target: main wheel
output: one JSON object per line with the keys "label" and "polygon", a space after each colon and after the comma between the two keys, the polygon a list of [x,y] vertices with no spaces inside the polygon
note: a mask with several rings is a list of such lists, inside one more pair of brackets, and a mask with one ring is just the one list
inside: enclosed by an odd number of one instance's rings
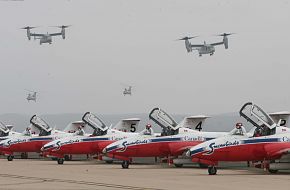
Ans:
{"label": "main wheel", "polygon": [[109,160],[105,161],[107,164],[112,164],[113,162],[113,160]]}
{"label": "main wheel", "polygon": [[13,155],[9,155],[7,158],[8,161],[13,161],[14,157]]}
{"label": "main wheel", "polygon": [[179,168],[183,167],[183,164],[174,164],[175,167]]}
{"label": "main wheel", "polygon": [[57,163],[59,164],[63,164],[64,162],[64,158],[58,158]]}
{"label": "main wheel", "polygon": [[217,171],[216,167],[214,166],[210,166],[209,165],[208,170],[209,175],[216,175]]}
{"label": "main wheel", "polygon": [[122,168],[124,169],[128,169],[129,167],[129,163],[130,165],[129,161],[123,161],[122,164]]}

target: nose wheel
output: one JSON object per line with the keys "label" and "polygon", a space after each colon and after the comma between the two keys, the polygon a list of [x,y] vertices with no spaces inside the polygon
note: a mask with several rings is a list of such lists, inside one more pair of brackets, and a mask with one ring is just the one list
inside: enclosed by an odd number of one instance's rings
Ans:
{"label": "nose wheel", "polygon": [[64,158],[58,158],[57,161],[57,163],[62,165],[64,162]]}
{"label": "nose wheel", "polygon": [[217,171],[216,167],[214,166],[209,166],[208,169],[208,174],[211,175],[216,175]]}
{"label": "nose wheel", "polygon": [[13,161],[14,157],[13,155],[9,155],[7,158],[8,161]]}
{"label": "nose wheel", "polygon": [[122,168],[124,169],[128,169],[130,164],[129,161],[123,161],[122,164]]}

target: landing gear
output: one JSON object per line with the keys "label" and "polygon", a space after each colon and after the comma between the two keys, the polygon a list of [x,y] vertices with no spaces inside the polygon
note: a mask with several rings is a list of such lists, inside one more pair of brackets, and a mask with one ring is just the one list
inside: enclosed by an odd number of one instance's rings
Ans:
{"label": "landing gear", "polygon": [[183,167],[183,164],[174,164],[175,167],[179,168]]}
{"label": "landing gear", "polygon": [[21,159],[27,159],[28,158],[28,154],[26,153],[21,153]]}
{"label": "landing gear", "polygon": [[112,164],[113,162],[113,160],[109,160],[105,161],[107,164]]}
{"label": "landing gear", "polygon": [[130,165],[129,161],[123,161],[122,164],[122,168],[124,169],[128,169],[129,167],[129,163]]}
{"label": "landing gear", "polygon": [[209,165],[208,170],[209,175],[216,175],[217,171],[216,167],[214,166],[210,166]]}
{"label": "landing gear", "polygon": [[199,54],[199,57],[203,56],[201,55],[203,54]]}
{"label": "landing gear", "polygon": [[8,161],[13,161],[14,157],[13,155],[9,155],[7,158]]}
{"label": "landing gear", "polygon": [[58,164],[63,164],[64,162],[64,158],[58,158],[57,161]]}
{"label": "landing gear", "polygon": [[214,53],[210,53],[210,56],[214,55],[212,54]]}

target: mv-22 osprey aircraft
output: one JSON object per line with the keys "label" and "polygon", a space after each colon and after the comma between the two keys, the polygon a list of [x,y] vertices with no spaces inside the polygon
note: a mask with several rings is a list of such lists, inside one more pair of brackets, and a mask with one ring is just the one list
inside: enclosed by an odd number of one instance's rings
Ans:
{"label": "mv-22 osprey aircraft", "polygon": [[31,36],[33,36],[35,41],[35,39],[38,39],[40,40],[40,46],[43,43],[47,43],[51,44],[52,42],[52,37],[55,36],[62,36],[63,39],[65,39],[65,28],[67,28],[71,25],[64,26],[66,25],[61,25],[63,26],[54,26],[62,29],[61,30],[59,33],[49,33],[43,34],[31,33],[30,30],[34,28],[35,28],[37,27],[33,27],[27,26],[20,29],[25,29],[27,30],[27,34],[28,40],[31,40]]}
{"label": "mv-22 osprey aircraft", "polygon": [[224,45],[225,49],[228,49],[228,40],[227,36],[234,34],[235,33],[224,33],[217,36],[223,36],[223,41],[221,42],[219,42],[208,44],[204,41],[204,44],[191,44],[189,41],[189,39],[195,38],[198,36],[188,37],[187,36],[177,40],[184,40],[185,42],[185,46],[188,53],[194,51],[192,50],[197,50],[199,54],[200,58],[203,54],[210,54],[211,57],[214,54],[215,50],[215,46],[220,45]]}
{"label": "mv-22 osprey aircraft", "polygon": [[153,135],[140,135],[117,141],[107,146],[103,151],[104,154],[109,157],[118,159],[123,160],[122,168],[129,168],[129,164],[132,162],[132,158],[139,157],[154,157],[167,158],[168,163],[173,163],[177,167],[182,167],[186,163],[191,163],[191,160],[182,156],[189,148],[204,141],[226,135],[228,133],[220,132],[204,132],[200,131],[202,128],[202,123],[208,117],[203,115],[187,117],[180,123],[178,125],[175,120],[169,115],[159,108],[154,108],[149,115],[149,118],[162,127],[162,131],[161,136],[158,137]]}
{"label": "mv-22 osprey aircraft", "polygon": [[236,127],[229,135],[208,141],[192,147],[186,154],[191,157],[193,162],[198,162],[209,165],[208,170],[209,175],[215,175],[217,171],[216,167],[220,161],[253,161],[255,166],[266,169],[271,173],[275,173],[279,170],[290,170],[290,129],[286,127],[287,122],[290,114],[289,112],[280,112],[269,115],[256,105],[250,102],[245,104],[240,111],[240,115],[253,125],[255,130],[250,133],[245,133],[245,130],[242,125],[237,125]]}

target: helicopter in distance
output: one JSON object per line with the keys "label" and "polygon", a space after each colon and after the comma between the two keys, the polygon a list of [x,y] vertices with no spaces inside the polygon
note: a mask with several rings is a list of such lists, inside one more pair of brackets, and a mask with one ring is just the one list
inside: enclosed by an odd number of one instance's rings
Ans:
{"label": "helicopter in distance", "polygon": [[195,36],[189,37],[187,36],[177,40],[181,40],[185,41],[185,46],[188,53],[194,51],[192,50],[197,50],[199,54],[199,58],[200,57],[204,54],[210,54],[211,57],[214,54],[215,50],[215,46],[220,45],[224,45],[225,49],[228,49],[228,39],[227,35],[228,36],[236,33],[223,33],[216,36],[222,36],[223,38],[224,39],[220,42],[213,43],[207,44],[204,40],[204,44],[191,44],[189,41],[189,39],[192,39],[197,37],[199,36]]}
{"label": "helicopter in distance", "polygon": [[45,34],[31,33],[31,31],[30,30],[35,28],[37,27],[33,27],[27,26],[20,29],[25,29],[27,30],[27,34],[28,40],[31,40],[31,36],[35,37],[34,38],[34,40],[39,39],[40,41],[40,45],[44,43],[47,43],[51,44],[52,42],[52,37],[55,36],[62,36],[63,39],[65,39],[65,28],[67,28],[71,26],[69,25],[66,26],[64,25],[60,26],[52,26],[55,27],[59,28],[62,30],[58,33],[48,33],[48,32]]}
{"label": "helicopter in distance", "polygon": [[27,99],[28,102],[32,101],[36,102],[37,98],[37,92],[35,91],[28,90],[26,91],[30,91],[29,92],[26,99]]}
{"label": "helicopter in distance", "polygon": [[130,87],[124,89],[123,94],[124,96],[129,95],[131,96],[132,94],[132,86],[128,86]]}

